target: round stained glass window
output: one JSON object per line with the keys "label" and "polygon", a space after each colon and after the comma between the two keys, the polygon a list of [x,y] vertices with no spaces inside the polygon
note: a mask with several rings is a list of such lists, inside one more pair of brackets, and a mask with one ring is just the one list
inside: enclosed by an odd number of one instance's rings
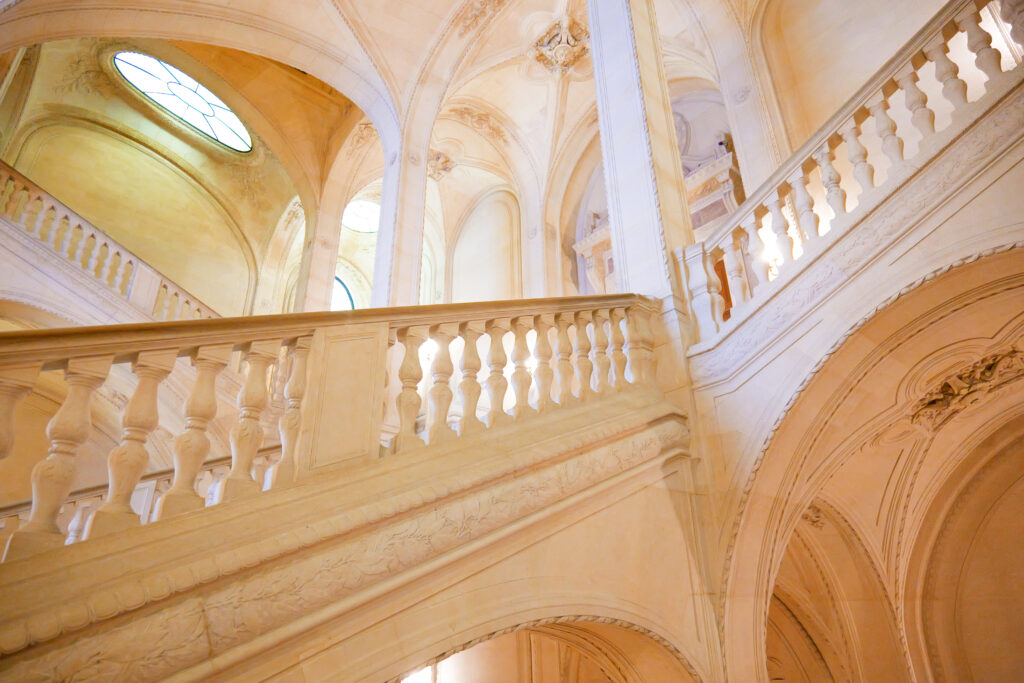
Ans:
{"label": "round stained glass window", "polygon": [[114,56],[114,64],[120,74],[149,99],[187,124],[224,145],[239,152],[247,152],[252,150],[251,137],[240,120],[228,106],[209,90],[180,70],[165,62],[144,54],[132,52],[120,52]]}

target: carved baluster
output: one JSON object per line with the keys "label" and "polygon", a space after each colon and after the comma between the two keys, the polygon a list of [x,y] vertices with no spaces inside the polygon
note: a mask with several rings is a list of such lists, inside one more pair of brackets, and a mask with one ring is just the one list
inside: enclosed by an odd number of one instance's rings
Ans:
{"label": "carved baluster", "polygon": [[174,479],[170,488],[157,503],[153,519],[158,520],[204,507],[206,500],[195,491],[196,479],[209,453],[210,445],[207,429],[210,421],[217,415],[217,398],[215,388],[216,378],[229,361],[232,350],[231,345],[201,346],[190,361],[197,374],[195,383],[185,405],[185,429],[174,441]]}
{"label": "carved baluster", "polygon": [[926,139],[934,133],[934,112],[927,107],[928,96],[916,85],[919,79],[915,69],[910,64],[902,73],[897,76],[896,80],[905,95],[906,106],[911,114],[913,123]]}
{"label": "carved baluster", "polygon": [[700,339],[706,340],[719,331],[724,315],[724,299],[721,295],[721,285],[703,241],[684,247],[683,254],[687,275],[687,285],[697,334]]}
{"label": "carved baluster", "polygon": [[841,131],[841,135],[847,146],[848,158],[850,162],[854,167],[853,174],[861,188],[862,194],[866,193],[874,187],[874,168],[867,160],[867,151],[859,138],[861,131],[859,124],[852,118]]}
{"label": "carved baluster", "polygon": [[765,245],[758,232],[758,220],[752,211],[741,220],[740,225],[747,239],[739,241],[744,257],[743,263],[752,296],[756,288],[769,281],[769,265],[764,255]]}
{"label": "carved baluster", "polygon": [[628,362],[628,372],[634,385],[645,386],[653,384],[652,363],[652,346],[650,338],[647,318],[649,314],[636,305],[632,305],[626,311],[626,322],[625,349]]}
{"label": "carved baluster", "polygon": [[7,457],[11,450],[14,442],[14,413],[18,403],[29,394],[39,372],[39,366],[22,366],[24,367],[6,368],[0,371],[0,459]]}
{"label": "carved baluster", "polygon": [[967,84],[959,76],[959,66],[949,58],[947,45],[944,37],[940,36],[935,42],[924,50],[926,55],[935,65],[935,77],[942,85],[943,96],[953,105],[955,115],[958,110],[967,105]]}
{"label": "carved baluster", "polygon": [[52,205],[44,208],[36,235],[40,241],[46,242],[50,234],[55,228],[54,222],[56,219],[56,211]]}
{"label": "carved baluster", "polygon": [[67,229],[64,233],[59,250],[61,255],[73,258],[73,256],[70,252],[70,248],[75,230],[77,226],[84,234],[84,229],[78,224],[73,225],[69,223]]}
{"label": "carved baluster", "polygon": [[538,391],[536,408],[538,412],[544,412],[550,409],[554,404],[552,397],[552,389],[554,374],[551,365],[553,352],[549,337],[549,331],[554,325],[554,316],[550,314],[543,314],[534,317],[534,328],[537,333],[534,351],[534,356],[537,362],[537,366],[534,372],[534,376]]}
{"label": "carved baluster", "polygon": [[123,295],[127,295],[130,287],[132,275],[134,274],[134,265],[130,259],[125,258],[122,263],[114,283],[115,289]]}
{"label": "carved baluster", "polygon": [[145,446],[149,434],[158,426],[157,389],[173,368],[177,353],[175,349],[149,352],[141,352],[131,367],[138,379],[138,384],[122,415],[122,434],[121,443],[111,451],[108,460],[109,485],[106,500],[91,516],[85,530],[85,538],[93,538],[140,525],[140,518],[131,508],[131,498],[149,461],[149,455]]}
{"label": "carved baluster", "polygon": [[782,267],[794,260],[794,241],[789,233],[789,224],[782,212],[779,198],[777,193],[773,192],[766,198],[765,205],[769,210],[771,217],[770,230],[776,238],[776,244],[783,261]]}
{"label": "carved baluster", "polygon": [[307,364],[312,341],[311,335],[297,339],[291,350],[291,365],[288,380],[284,387],[285,410],[279,419],[279,433],[281,444],[281,455],[268,469],[264,478],[264,489],[278,488],[292,484],[295,480],[297,471],[296,448],[302,421],[302,404],[305,394],[307,382]]}
{"label": "carved baluster", "polygon": [[399,453],[420,446],[424,443],[416,433],[416,421],[421,403],[421,399],[417,389],[419,383],[423,376],[423,372],[419,357],[419,349],[426,339],[426,329],[422,327],[410,327],[400,329],[397,336],[398,342],[405,350],[399,370],[399,377],[401,388],[396,402],[399,418],[399,430],[392,442],[392,452]]}
{"label": "carved baluster", "polygon": [[590,400],[594,397],[593,380],[593,364],[590,358],[591,344],[588,328],[592,318],[592,311],[582,311],[575,315],[576,332],[575,341],[576,369],[577,382],[579,387],[578,398],[583,401]]}
{"label": "carved baluster", "polygon": [[252,471],[254,460],[263,440],[263,432],[260,418],[267,402],[267,374],[269,366],[278,358],[280,342],[274,341],[252,342],[245,356],[246,366],[244,382],[238,396],[239,418],[229,435],[232,460],[231,468],[226,477],[218,483],[212,499],[217,504],[258,494],[262,487],[253,478]]}
{"label": "carved baluster", "polygon": [[513,408],[513,417],[517,419],[535,412],[529,403],[529,392],[532,381],[532,374],[528,366],[531,355],[527,341],[527,334],[531,327],[533,321],[532,317],[518,317],[511,321],[512,330],[514,335],[514,342],[512,350],[512,360],[514,368],[511,379],[515,400]]}
{"label": "carved baluster", "polygon": [[460,363],[462,378],[459,384],[459,393],[463,408],[463,413],[459,423],[459,432],[461,436],[481,431],[485,428],[477,416],[478,403],[482,390],[477,377],[481,364],[477,346],[477,341],[483,333],[483,324],[478,322],[467,322],[460,325],[459,332],[465,343]]}
{"label": "carved baluster", "polygon": [[613,374],[612,387],[617,391],[624,389],[629,383],[626,376],[627,364],[627,357],[624,351],[625,341],[622,326],[626,316],[625,309],[621,308],[613,308],[610,313],[610,334],[612,369]]}
{"label": "carved baluster", "polygon": [[745,237],[744,233],[737,234],[733,233],[727,239],[723,249],[723,259],[733,308],[751,298],[751,293],[748,281],[744,276],[743,261],[743,250],[740,239]]}
{"label": "carved baluster", "polygon": [[[888,114],[888,102],[884,94],[880,94],[877,99],[869,104],[869,109],[875,122],[875,130],[880,139],[883,151],[892,164],[893,170],[901,168],[905,166],[903,151],[904,142],[897,134],[896,122]],[[893,176],[891,170],[889,176]]]}
{"label": "carved baluster", "polygon": [[1024,47],[1024,0],[1001,0],[1000,8],[1000,17],[1011,26],[1011,37],[1019,46]]}
{"label": "carved baluster", "polygon": [[611,365],[611,360],[607,353],[609,341],[605,327],[610,318],[610,311],[606,309],[599,309],[593,312],[593,349],[591,353],[591,359],[595,369],[595,378],[594,389],[597,395],[601,396],[610,392],[611,386],[609,381]]}
{"label": "carved baluster", "polygon": [[450,344],[457,330],[455,322],[431,326],[429,333],[430,338],[438,345],[431,366],[431,374],[432,384],[427,394],[427,442],[432,445],[443,442],[455,436],[455,432],[448,424],[448,414],[453,397],[449,382],[454,369],[450,351]]}
{"label": "carved baluster", "polygon": [[999,51],[992,47],[992,37],[980,24],[980,16],[976,8],[972,6],[965,13],[956,19],[958,26],[967,34],[968,48],[975,56],[975,64],[986,76],[989,81],[997,78],[1003,73],[1001,67],[1001,55]]}
{"label": "carved baluster", "polygon": [[87,266],[87,272],[91,275],[96,276],[99,265],[99,260],[103,252],[104,244],[102,243],[99,235],[95,235],[95,241]]}
{"label": "carved baluster", "polygon": [[32,508],[28,523],[14,532],[8,540],[4,561],[19,559],[61,546],[65,540],[57,525],[57,516],[70,491],[76,470],[78,449],[88,439],[90,428],[90,402],[93,392],[102,384],[108,373],[112,361],[110,357],[70,359],[65,375],[69,386],[66,398],[47,426],[47,435],[51,443],[48,456],[33,467],[32,474]]}
{"label": "carved baluster", "polygon": [[555,319],[557,333],[555,351],[557,358],[556,366],[557,392],[557,401],[560,406],[565,406],[573,402],[572,382],[574,372],[571,360],[572,349],[568,331],[573,322],[573,314],[563,313],[557,315]]}
{"label": "carved baluster", "polygon": [[832,164],[834,155],[828,143],[823,146],[813,156],[821,171],[822,182],[826,191],[826,198],[836,218],[843,216],[846,212],[846,193],[840,185],[840,176]]}
{"label": "carved baluster", "polygon": [[43,205],[40,197],[37,196],[30,199],[26,212],[25,220],[23,224],[27,233],[31,235],[36,234],[43,215]]}
{"label": "carved baluster", "polygon": [[813,201],[807,189],[807,174],[801,165],[789,179],[789,183],[793,191],[793,197],[797,220],[805,239],[810,243],[819,238],[819,219],[813,208]]}
{"label": "carved baluster", "polygon": [[70,232],[70,225],[67,215],[63,215],[55,224],[48,238],[49,245],[56,251],[60,253],[63,243],[62,237],[66,234]]}
{"label": "carved baluster", "polygon": [[486,331],[490,338],[490,343],[487,361],[490,373],[486,381],[486,386],[490,405],[487,417],[488,427],[494,427],[512,419],[504,410],[503,404],[508,384],[504,374],[507,358],[503,345],[503,338],[510,328],[510,321],[506,319],[498,319],[487,322]]}
{"label": "carved baluster", "polygon": [[[81,237],[73,257],[74,263],[80,267],[84,267],[83,264],[87,261],[86,256],[86,249],[91,235],[88,231],[83,230]],[[91,258],[91,250],[89,255]]]}

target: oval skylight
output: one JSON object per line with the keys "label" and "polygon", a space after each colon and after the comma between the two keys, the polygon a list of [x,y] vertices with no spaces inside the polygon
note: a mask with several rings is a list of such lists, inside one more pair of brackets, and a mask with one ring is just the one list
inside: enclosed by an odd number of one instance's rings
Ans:
{"label": "oval skylight", "polygon": [[343,212],[342,223],[344,227],[357,232],[370,233],[376,232],[379,228],[381,208],[379,204],[373,201],[362,199],[350,201]]}
{"label": "oval skylight", "polygon": [[180,70],[165,62],[144,54],[132,52],[120,52],[114,56],[114,64],[123,77],[148,98],[167,111],[207,136],[236,151],[247,152],[252,149],[251,137],[240,120],[228,106],[209,90]]}

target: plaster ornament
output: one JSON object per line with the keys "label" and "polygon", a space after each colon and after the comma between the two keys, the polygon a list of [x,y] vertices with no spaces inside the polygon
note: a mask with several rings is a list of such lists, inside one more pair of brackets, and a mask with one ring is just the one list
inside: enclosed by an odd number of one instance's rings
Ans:
{"label": "plaster ornament", "polygon": [[453,21],[458,28],[460,37],[465,35],[482,24],[490,20],[502,9],[508,4],[508,0],[470,0],[456,15]]}
{"label": "plaster ornament", "polygon": [[496,141],[507,142],[507,134],[499,122],[489,112],[483,112],[468,106],[458,106],[449,111],[450,115],[486,137]]}
{"label": "plaster ornament", "polygon": [[359,123],[355,128],[350,137],[352,144],[352,149],[358,148],[368,142],[372,137],[376,136],[376,132],[375,128],[371,122],[367,120]]}
{"label": "plaster ornament", "polygon": [[990,354],[951,375],[924,396],[914,407],[910,418],[912,423],[932,432],[936,431],[965,409],[982,400],[989,391],[1024,377],[1024,352],[1015,347]]}
{"label": "plaster ornament", "polygon": [[571,68],[587,55],[589,50],[587,41],[589,37],[588,31],[574,19],[568,18],[552,24],[548,29],[534,44],[532,52],[533,58],[554,73],[562,73]]}
{"label": "plaster ornament", "polygon": [[436,150],[431,150],[427,162],[427,176],[436,181],[439,181],[453,169],[456,164],[446,153]]}
{"label": "plaster ornament", "polygon": [[821,509],[814,505],[811,505],[802,515],[803,520],[808,522],[813,527],[819,529],[824,528],[824,518]]}

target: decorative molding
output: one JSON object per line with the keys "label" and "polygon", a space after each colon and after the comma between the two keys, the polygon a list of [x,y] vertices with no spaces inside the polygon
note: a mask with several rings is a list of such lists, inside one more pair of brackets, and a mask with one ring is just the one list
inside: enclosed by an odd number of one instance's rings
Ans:
{"label": "decorative molding", "polygon": [[[648,637],[672,653],[698,683],[703,680],[693,665],[680,650],[667,639],[650,629],[622,619],[592,615],[566,615],[558,617],[538,619],[501,629],[473,639],[438,655],[403,674],[407,675],[425,667],[439,662],[482,643],[517,631],[560,624],[593,623],[611,625],[639,633]],[[403,677],[401,676],[391,680],[386,683],[400,683]]]}
{"label": "decorative molding", "polygon": [[1011,347],[988,355],[949,376],[930,391],[911,408],[910,421],[930,433],[937,431],[959,413],[981,400],[990,391],[1024,377],[1024,351]]}
{"label": "decorative molding", "polygon": [[352,132],[349,137],[350,145],[350,151],[354,151],[368,143],[373,138],[377,136],[377,132],[372,122],[365,120],[359,123]]}
{"label": "decorative molding", "polygon": [[492,140],[507,143],[508,136],[502,124],[491,113],[482,111],[466,105],[451,108],[447,113],[479,133]]}
{"label": "decorative molding", "polygon": [[492,19],[508,4],[509,0],[469,0],[458,12],[452,21],[458,28],[459,37],[463,37],[481,25]]}
{"label": "decorative molding", "polygon": [[824,516],[820,508],[815,505],[811,505],[802,515],[802,519],[807,522],[813,527],[817,529],[822,529],[824,526]]}
{"label": "decorative molding", "polygon": [[539,39],[535,42],[531,51],[531,56],[550,71],[558,74],[563,73],[571,68],[587,55],[589,51],[589,31],[573,18],[566,18],[551,25]]}
{"label": "decorative molding", "polygon": [[452,171],[456,164],[444,151],[430,150],[427,162],[427,173],[428,177],[436,181],[440,181],[445,176]]}

